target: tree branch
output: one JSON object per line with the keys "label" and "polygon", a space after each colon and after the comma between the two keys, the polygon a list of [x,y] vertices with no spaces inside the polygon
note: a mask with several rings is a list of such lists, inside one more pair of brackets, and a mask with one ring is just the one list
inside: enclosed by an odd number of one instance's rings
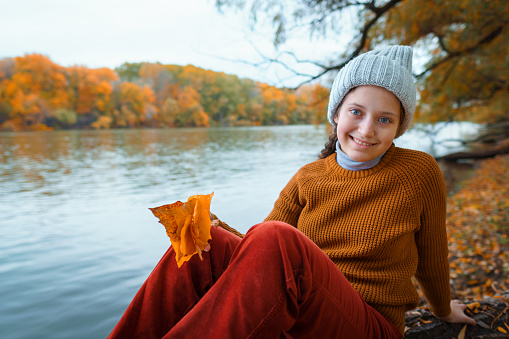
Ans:
{"label": "tree branch", "polygon": [[329,72],[335,70],[339,70],[342,68],[350,61],[360,54],[365,47],[366,41],[370,30],[385,13],[391,9],[402,0],[392,0],[387,3],[381,7],[375,7],[374,0],[369,3],[364,4],[368,9],[372,11],[375,15],[372,19],[365,24],[361,32],[360,38],[356,48],[350,55],[348,59],[339,64],[332,66],[323,68],[322,72],[301,83],[297,88],[305,84],[315,80],[319,78]]}
{"label": "tree branch", "polygon": [[[475,44],[469,47],[462,50],[453,52],[449,52],[447,56],[436,62],[430,65],[429,67],[415,77],[418,79],[422,78],[425,74],[434,69],[440,65],[452,59],[462,55],[470,53],[484,45],[494,40],[498,35],[502,33],[503,29],[508,22],[504,22],[504,23],[497,27],[491,32],[484,37]],[[442,49],[443,42],[440,44]],[[446,52],[449,50],[443,48]],[[439,44],[441,40],[439,37]]]}

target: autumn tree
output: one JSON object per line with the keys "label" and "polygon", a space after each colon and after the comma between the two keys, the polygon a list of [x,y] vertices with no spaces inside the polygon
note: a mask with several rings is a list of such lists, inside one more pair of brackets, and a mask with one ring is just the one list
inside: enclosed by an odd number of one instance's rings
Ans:
{"label": "autumn tree", "polygon": [[10,112],[11,111],[10,104],[8,101],[7,94],[6,90],[15,71],[15,58],[5,58],[0,60],[0,126],[4,124],[9,118]]}
{"label": "autumn tree", "polygon": [[[415,46],[416,56],[414,64],[420,99],[415,120],[423,122],[458,121],[466,120],[482,123],[494,123],[507,121],[508,116],[507,109],[509,102],[509,78],[507,57],[509,50],[508,32],[509,12],[509,2],[502,0],[485,1],[481,0],[434,0],[412,1],[408,0],[362,1],[332,0],[292,0],[275,2],[268,0],[215,0],[220,11],[229,8],[246,8],[250,10],[253,25],[264,20],[272,22],[274,29],[274,42],[283,56],[286,41],[292,38],[292,32],[302,32],[302,27],[306,27],[312,39],[343,35],[353,27],[354,33],[345,52],[339,55],[321,55],[315,60],[301,60],[298,55],[294,55],[298,62],[293,69],[295,74],[304,75],[298,68],[300,62],[312,63],[320,69],[316,73],[307,75],[307,83],[337,71],[359,54],[384,44],[403,44]],[[266,62],[281,62],[276,59],[266,57]]]}
{"label": "autumn tree", "polygon": [[112,100],[113,84],[118,78],[113,70],[106,68],[92,69],[82,66],[73,66],[66,69],[66,72],[71,95],[70,100],[70,112],[74,112],[76,119],[75,124],[80,120],[80,125],[87,125],[96,120],[100,116],[106,116],[111,115],[114,104]]}
{"label": "autumn tree", "polygon": [[191,86],[185,86],[177,92],[176,102],[178,106],[178,112],[175,118],[175,125],[179,127],[209,127],[209,117],[204,111],[199,101],[200,94]]}
{"label": "autumn tree", "polygon": [[156,106],[159,107],[158,113],[155,119],[158,120],[160,126],[173,127],[209,127],[209,117],[205,111],[201,101],[202,97],[198,90],[203,86],[203,80],[193,82],[188,77],[182,76],[186,69],[193,66],[176,67],[173,65],[164,65],[156,63],[144,63],[140,68],[139,73],[139,77],[142,84],[149,86],[154,92]]}
{"label": "autumn tree", "polygon": [[326,89],[316,84],[297,91],[279,88],[228,74],[204,69],[191,65],[182,66],[157,63],[125,63],[114,71],[107,68],[92,69],[82,66],[63,67],[54,63],[45,56],[33,54],[21,57],[0,59],[0,130],[34,130],[72,128],[83,128],[178,127],[239,126],[317,123],[316,98],[314,94]]}
{"label": "autumn tree", "polygon": [[68,109],[70,97],[67,86],[64,67],[55,64],[48,57],[38,54],[29,54],[22,57],[16,57],[13,64],[9,61],[2,61],[2,75],[0,73],[2,106],[3,111],[1,114],[6,121],[2,125],[10,125],[12,130],[30,129],[34,130],[47,129],[46,121],[52,118],[59,109]]}
{"label": "autumn tree", "polygon": [[296,94],[301,102],[304,102],[307,109],[300,113],[302,114],[306,114],[306,116],[302,116],[298,119],[309,121],[315,124],[327,123],[326,119],[326,115],[323,113],[327,111],[328,106],[328,102],[330,91],[329,89],[317,83],[314,84],[306,84],[301,86],[297,89]]}
{"label": "autumn tree", "polygon": [[115,107],[112,111],[112,117],[114,127],[141,127],[145,119],[147,112],[149,112],[150,105],[154,100],[154,95],[149,86],[142,87],[136,84],[129,82],[122,82],[116,86],[113,93],[114,103]]}

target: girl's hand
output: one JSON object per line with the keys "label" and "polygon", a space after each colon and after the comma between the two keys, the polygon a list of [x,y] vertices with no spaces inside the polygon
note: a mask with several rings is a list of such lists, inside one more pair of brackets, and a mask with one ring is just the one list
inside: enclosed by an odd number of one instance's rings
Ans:
{"label": "girl's hand", "polygon": [[[211,226],[213,226],[218,227],[220,224],[220,222],[217,216],[214,214],[210,212],[209,211],[211,222]],[[203,252],[207,252],[210,251],[210,244],[208,244],[203,251]]]}
{"label": "girl's hand", "polygon": [[451,309],[451,313],[448,316],[440,318],[441,319],[447,322],[452,323],[465,323],[474,326],[476,325],[476,321],[470,317],[465,314],[464,312],[467,307],[467,305],[463,304],[461,301],[457,300],[452,300],[450,304]]}

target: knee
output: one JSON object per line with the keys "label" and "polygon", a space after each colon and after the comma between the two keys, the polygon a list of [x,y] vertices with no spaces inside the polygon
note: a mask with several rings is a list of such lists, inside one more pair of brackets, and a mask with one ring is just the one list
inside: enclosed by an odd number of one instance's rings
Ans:
{"label": "knee", "polygon": [[273,239],[283,235],[283,238],[289,237],[290,238],[300,233],[295,227],[289,224],[279,221],[267,221],[256,225],[250,228],[246,234],[246,236],[250,236],[252,238]]}

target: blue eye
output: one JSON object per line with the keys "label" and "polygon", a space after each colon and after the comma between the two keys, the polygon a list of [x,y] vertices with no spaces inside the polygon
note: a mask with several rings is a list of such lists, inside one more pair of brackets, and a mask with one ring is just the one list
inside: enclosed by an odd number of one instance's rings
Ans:
{"label": "blue eye", "polygon": [[390,120],[390,119],[383,117],[384,118],[380,118],[379,121],[385,124],[388,123],[392,122]]}
{"label": "blue eye", "polygon": [[359,110],[355,109],[351,109],[350,112],[355,115],[360,115],[361,113]]}

